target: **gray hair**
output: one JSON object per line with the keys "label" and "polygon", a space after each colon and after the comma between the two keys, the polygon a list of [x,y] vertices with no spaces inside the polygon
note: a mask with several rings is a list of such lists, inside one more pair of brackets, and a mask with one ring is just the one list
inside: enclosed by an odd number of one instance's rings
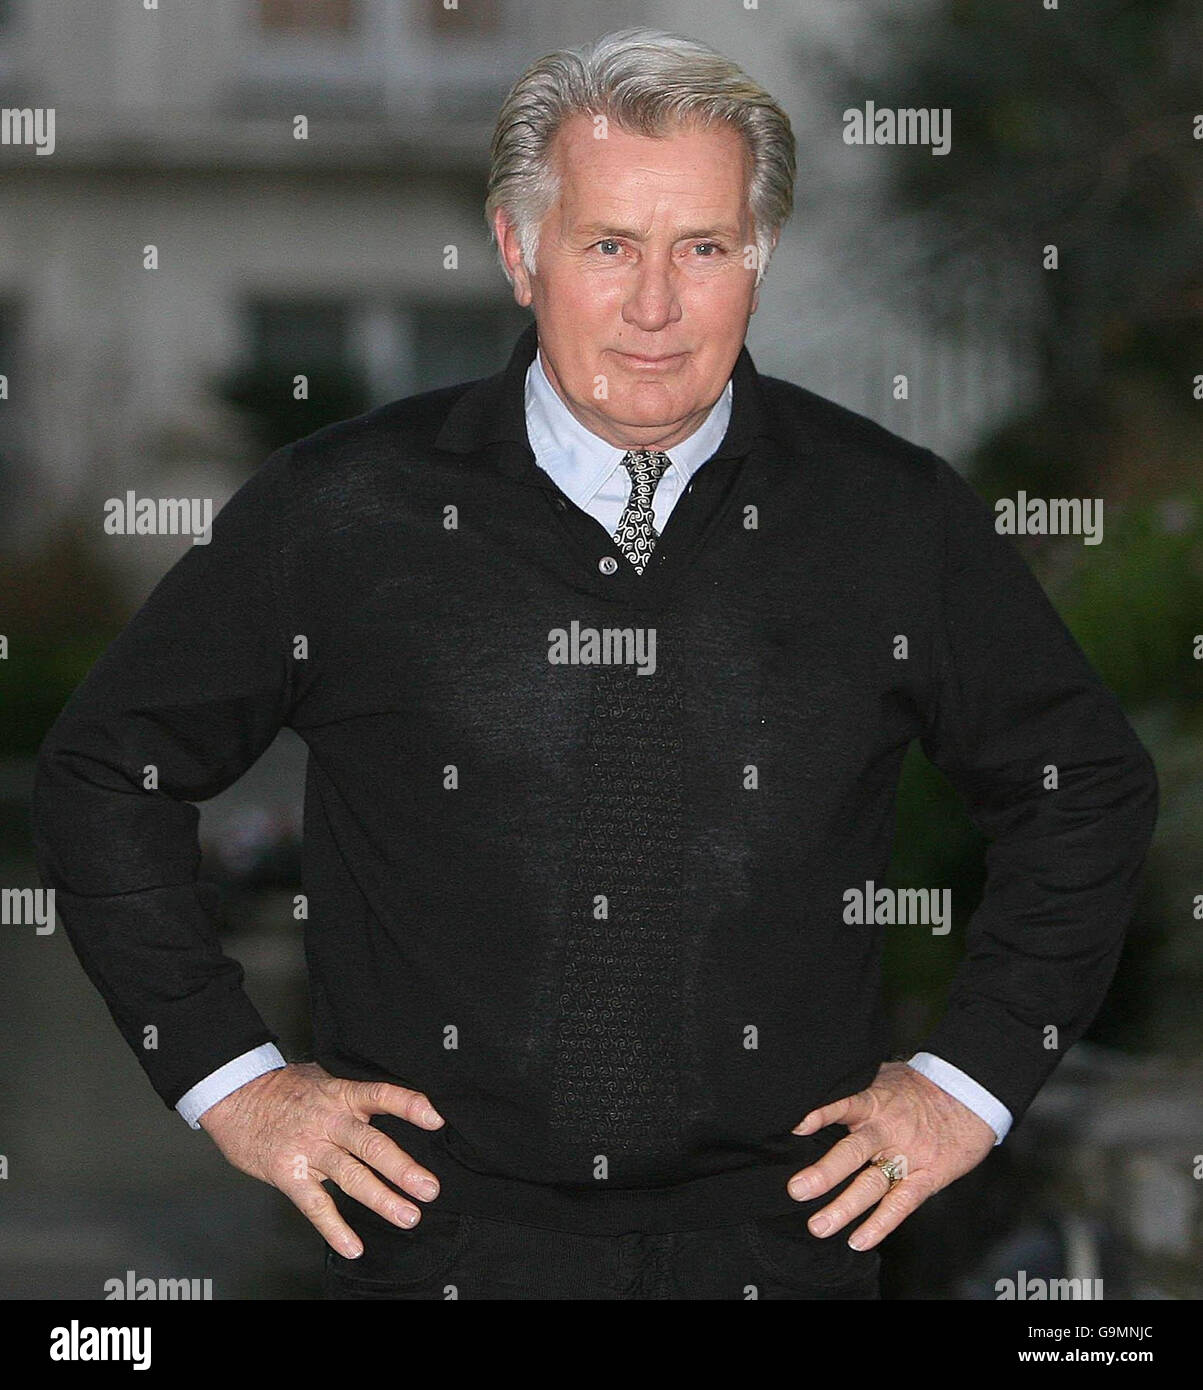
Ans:
{"label": "gray hair", "polygon": [[[796,165],[794,137],[786,111],[731,60],[703,44],[672,33],[645,28],[628,28],[606,35],[591,45],[551,52],[536,61],[519,78],[502,104],[493,137],[485,216],[495,243],[493,218],[503,208],[517,233],[524,267],[534,274],[540,224],[559,196],[559,175],[552,165],[551,146],[562,124],[574,115],[604,116],[626,131],[659,139],[681,124],[727,122],[741,134],[752,161],[746,201],[753,220],[757,260],[756,286],[762,282],[777,234],[792,212]],[[502,258],[506,279],[513,279]]]}

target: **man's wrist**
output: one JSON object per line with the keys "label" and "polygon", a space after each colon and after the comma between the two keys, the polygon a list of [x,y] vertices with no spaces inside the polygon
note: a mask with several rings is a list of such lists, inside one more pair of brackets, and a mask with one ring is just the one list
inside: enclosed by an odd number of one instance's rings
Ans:
{"label": "man's wrist", "polygon": [[276,1045],[268,1043],[244,1053],[218,1068],[193,1086],[177,1103],[175,1108],[194,1130],[201,1128],[199,1120],[204,1113],[233,1092],[259,1076],[288,1065]]}
{"label": "man's wrist", "polygon": [[995,1145],[1001,1143],[1010,1129],[1013,1118],[1008,1108],[995,1096],[960,1069],[932,1053],[918,1052],[907,1060],[907,1064],[966,1106],[994,1131],[996,1136]]}

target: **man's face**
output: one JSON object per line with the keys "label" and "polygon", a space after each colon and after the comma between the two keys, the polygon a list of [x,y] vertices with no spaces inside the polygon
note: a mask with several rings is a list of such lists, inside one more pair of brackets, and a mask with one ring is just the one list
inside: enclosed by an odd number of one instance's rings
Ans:
{"label": "man's face", "polygon": [[741,135],[725,124],[706,131],[686,126],[660,140],[626,133],[611,122],[605,139],[595,139],[592,120],[579,115],[561,127],[553,153],[562,177],[561,197],[542,222],[533,278],[522,267],[515,231],[499,212],[496,228],[520,305],[533,304],[544,369],[559,395],[585,427],[619,448],[668,448],[694,432],[728,381],[756,306],[755,269],[745,251],[754,238],[746,201],[748,157]]}

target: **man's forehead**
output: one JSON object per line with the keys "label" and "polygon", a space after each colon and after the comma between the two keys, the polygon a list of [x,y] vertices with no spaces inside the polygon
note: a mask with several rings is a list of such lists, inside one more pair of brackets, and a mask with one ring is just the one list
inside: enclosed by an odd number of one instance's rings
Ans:
{"label": "man's forehead", "polygon": [[[716,163],[714,172],[731,176],[701,181],[694,160],[686,169],[674,168],[670,151],[665,150],[665,159],[609,160],[605,169],[590,168],[588,163],[568,158],[561,163],[559,210],[563,224],[600,233],[634,232],[649,221],[649,195],[656,206],[653,215],[658,221],[665,211],[671,220],[700,232],[736,231],[744,210],[747,183],[739,163],[725,159]],[[655,181],[662,176],[667,180],[658,190]]]}
{"label": "man's forehead", "polygon": [[[647,234],[653,224],[644,219],[632,219],[629,208],[616,211],[613,217],[598,216],[595,210],[583,206],[577,209],[565,208],[562,220],[565,227],[578,234],[589,236],[618,236],[637,240]],[[739,225],[729,220],[725,215],[713,218],[700,217],[694,212],[668,209],[667,219],[680,237],[693,238],[711,236],[736,237],[740,231]]]}

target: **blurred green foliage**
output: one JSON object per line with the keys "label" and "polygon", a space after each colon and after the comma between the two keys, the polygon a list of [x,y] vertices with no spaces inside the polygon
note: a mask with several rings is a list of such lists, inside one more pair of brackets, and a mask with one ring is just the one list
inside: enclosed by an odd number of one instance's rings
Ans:
{"label": "blurred green foliage", "polygon": [[[1193,397],[1193,376],[1203,369],[1203,259],[1199,231],[1203,178],[1193,128],[1199,108],[1198,56],[1203,50],[1203,11],[1191,0],[1075,0],[1056,9],[979,0],[946,0],[926,10],[921,25],[906,7],[874,6],[878,36],[847,61],[834,51],[801,55],[807,78],[825,86],[832,107],[949,107],[953,112],[952,152],[937,159],[923,146],[890,150],[886,218],[903,227],[913,272],[897,285],[873,283],[936,332],[963,289],[989,267],[992,283],[1013,286],[1013,303],[993,306],[1007,315],[1025,315],[1039,378],[1033,396],[962,461],[981,496],[1103,497],[1106,541],[1092,548],[1073,537],[1017,542],[1077,639],[1137,726],[1162,778],[1162,812],[1141,900],[1113,991],[1094,1033],[1117,1045],[1199,1051],[1203,1024],[1194,1001],[1203,982],[1203,952],[1190,911],[1191,888],[1203,879],[1203,673],[1192,648],[1203,621],[1203,406]],[[965,914],[978,898],[984,847],[946,781],[915,746],[907,760],[899,793],[894,883],[951,886],[962,916],[954,933],[917,952],[903,932],[888,940],[887,971],[902,1030],[914,1042],[938,1010],[959,956]],[[873,277],[876,268],[849,254],[847,275]],[[1046,246],[1057,247],[1058,268],[1043,264]]]}
{"label": "blurred green foliage", "polygon": [[0,594],[4,594],[4,630],[9,640],[9,660],[0,663],[0,757],[32,756],[64,704],[106,645],[116,636],[124,622],[119,594],[83,522],[55,530],[32,555],[0,554]]}

